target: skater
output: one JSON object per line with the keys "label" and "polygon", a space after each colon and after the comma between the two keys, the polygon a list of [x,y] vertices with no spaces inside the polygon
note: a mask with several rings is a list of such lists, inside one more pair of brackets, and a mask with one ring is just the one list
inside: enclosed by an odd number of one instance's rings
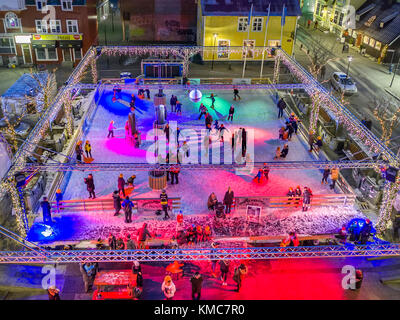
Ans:
{"label": "skater", "polygon": [[149,89],[145,89],[146,95],[148,100],[150,100],[150,90]]}
{"label": "skater", "polygon": [[298,127],[299,119],[296,117],[294,117],[293,121],[291,123],[294,130],[294,132],[297,136],[298,129]]}
{"label": "skater", "polygon": [[244,277],[248,272],[247,266],[246,265],[242,263],[239,267],[235,268],[233,278],[237,285],[236,292],[239,292],[240,288],[241,288]]}
{"label": "skater", "polygon": [[288,154],[289,149],[288,144],[285,144],[281,152],[280,157],[281,158],[286,158],[286,157]]}
{"label": "skater", "polygon": [[268,182],[269,179],[269,174],[270,170],[269,165],[268,167],[266,163],[263,164],[263,170],[262,168],[264,176]]}
{"label": "skater", "polygon": [[205,123],[206,127],[209,131],[210,133],[211,129],[211,126],[213,122],[213,119],[211,115],[207,112],[205,118]]}
{"label": "skater", "polygon": [[147,223],[144,223],[142,227],[138,231],[138,245],[139,249],[145,249],[146,247],[146,242],[147,238],[152,238],[151,234],[147,228]]}
{"label": "skater", "polygon": [[242,142],[242,157],[245,157],[246,156],[247,148],[247,132],[243,127],[242,129],[242,136],[241,134]]}
{"label": "skater", "polygon": [[260,183],[263,175],[263,169],[260,168],[257,173],[257,175],[252,179],[256,179],[257,177],[257,182]]}
{"label": "skater", "polygon": [[364,245],[368,243],[367,242],[370,236],[372,228],[372,224],[370,220],[368,219],[366,219],[365,223],[362,228],[361,230],[360,237],[360,244]]}
{"label": "skater", "polygon": [[232,100],[236,101],[238,97],[239,100],[241,100],[241,97],[239,95],[239,90],[236,88],[235,87],[233,91],[234,97],[234,99]]}
{"label": "skater", "polygon": [[288,133],[288,135],[287,140],[290,141],[293,133],[294,133],[294,130],[292,125],[291,122],[286,122],[286,126],[285,131],[289,132]]}
{"label": "skater", "polygon": [[321,136],[318,136],[317,138],[317,142],[315,143],[316,147],[316,152],[319,153],[320,149],[321,149],[323,144]]}
{"label": "skater", "polygon": [[301,186],[297,186],[294,192],[295,196],[296,196],[295,201],[296,209],[300,203],[301,198],[302,194],[302,191],[300,187]]}
{"label": "skater", "polygon": [[339,177],[339,169],[337,167],[333,167],[335,168],[332,168],[331,172],[331,176],[332,184],[330,185],[330,189],[334,190],[337,181]]}
{"label": "skater", "polygon": [[182,103],[179,101],[177,101],[176,106],[176,111],[177,115],[182,116]]}
{"label": "skater", "polygon": [[279,130],[279,140],[284,140],[285,127],[281,127]]}
{"label": "skater", "polygon": [[116,249],[116,245],[117,241],[114,235],[110,233],[108,239],[108,243],[110,250],[114,250]]}
{"label": "skater", "polygon": [[286,104],[282,97],[278,102],[277,104],[278,110],[278,119],[282,117],[283,117],[283,111],[286,107]]}
{"label": "skater", "polygon": [[330,171],[329,167],[325,167],[324,172],[323,170],[323,175],[322,179],[321,184],[324,184],[325,181],[325,184],[328,184],[328,179],[330,172]]}
{"label": "skater", "polygon": [[47,290],[49,301],[54,300],[61,300],[59,294],[60,290],[58,289],[54,286],[50,286]]}
{"label": "skater", "polygon": [[82,146],[82,141],[78,141],[75,148],[76,156],[77,161],[81,162],[82,160],[83,151]]}
{"label": "skater", "polygon": [[186,158],[189,158],[190,152],[189,154],[190,149],[189,151],[189,147],[186,140],[185,142],[184,140],[182,147],[182,149]]}
{"label": "skater", "polygon": [[177,166],[172,168],[171,168],[170,172],[171,176],[171,183],[173,186],[175,180],[176,184],[179,184],[179,176],[180,170],[179,166]]}
{"label": "skater", "polygon": [[41,201],[41,205],[43,217],[43,223],[45,224],[50,223],[52,222],[51,215],[51,206],[47,198],[48,197],[43,197],[43,200]]}
{"label": "skater", "polygon": [[303,212],[308,210],[310,207],[310,205],[312,194],[311,190],[307,187],[304,187],[303,198]]}
{"label": "skater", "polygon": [[307,24],[307,28],[310,29],[311,25],[311,21],[312,20],[308,19]]}
{"label": "skater", "polygon": [[220,266],[221,276],[222,286],[227,286],[227,278],[229,271],[230,261],[228,260],[220,260]]}
{"label": "skater", "polygon": [[218,130],[219,132],[219,139],[223,144],[224,140],[224,131],[227,130],[229,130],[223,125],[225,124],[221,124],[221,125]]}
{"label": "skater", "polygon": [[113,203],[115,211],[114,216],[116,216],[120,213],[121,207],[121,202],[122,200],[120,196],[119,191],[115,190],[113,193]]}
{"label": "skater", "polygon": [[318,27],[318,21],[315,21],[314,25],[314,29],[317,29]]}
{"label": "skater", "polygon": [[204,106],[203,103],[201,103],[199,109],[200,114],[198,120],[200,120],[204,114],[205,118],[207,114],[207,111],[208,113],[207,107]]}
{"label": "skater", "polygon": [[116,128],[114,126],[114,122],[115,121],[111,120],[108,127],[108,133],[107,138],[114,137],[114,131]]}
{"label": "skater", "polygon": [[164,131],[168,144],[170,141],[170,128],[168,123],[167,123],[164,129]]}
{"label": "skater", "polygon": [[61,203],[63,199],[63,195],[61,191],[61,189],[57,189],[56,192],[55,196],[56,200],[56,202],[57,212],[59,213],[62,208],[61,207]]}
{"label": "skater", "polygon": [[126,183],[123,177],[123,174],[121,173],[118,178],[118,183],[117,181],[118,186],[118,190],[121,194],[122,192],[123,197],[126,197],[125,191],[125,187]]}
{"label": "skater", "polygon": [[136,175],[133,175],[129,177],[126,182],[128,185],[128,186],[132,186],[130,187],[134,188],[134,180],[136,179]]}
{"label": "skater", "polygon": [[91,147],[90,141],[87,140],[85,143],[85,151],[87,158],[92,158]]}
{"label": "skater", "polygon": [[171,276],[167,275],[168,276],[165,276],[161,289],[165,296],[165,300],[172,300],[176,291],[176,288],[172,280]]}
{"label": "skater", "polygon": [[132,209],[134,208],[134,204],[133,203],[129,198],[129,196],[126,196],[125,200],[122,203],[122,207],[124,208],[125,218],[125,223],[131,223],[132,221]]}
{"label": "skater", "polygon": [[201,295],[201,291],[202,287],[203,279],[199,272],[195,272],[195,273],[190,280],[192,285],[192,300],[200,300]]}
{"label": "skater", "polygon": [[274,160],[275,160],[279,159],[281,155],[281,151],[279,145],[276,150]]}
{"label": "skater", "polygon": [[171,112],[175,112],[176,105],[177,101],[177,97],[173,95],[172,95],[170,99],[171,111]]}
{"label": "skater", "polygon": [[207,205],[208,209],[211,210],[215,210],[217,202],[218,202],[217,198],[214,192],[212,192],[208,198]]}
{"label": "skater", "polygon": [[230,118],[231,122],[233,122],[233,115],[235,112],[235,107],[233,105],[233,103],[229,109],[228,122]]}
{"label": "skater", "polygon": [[308,141],[310,149],[309,148],[309,152],[312,152],[313,151],[314,139],[314,132],[312,129],[309,133]]}
{"label": "skater", "polygon": [[211,99],[211,108],[214,109],[215,109],[215,96],[212,92],[210,96],[211,97],[206,97],[209,98]]}
{"label": "skater", "polygon": [[87,178],[84,178],[84,182],[87,186],[87,190],[89,193],[89,199],[94,199],[96,198],[95,193],[95,187],[94,180],[92,174],[89,174]]}
{"label": "skater", "polygon": [[225,213],[227,214],[231,212],[231,207],[233,203],[234,197],[234,193],[231,189],[231,187],[228,187],[228,189],[226,193],[225,194],[223,202],[225,206]]}
{"label": "skater", "polygon": [[163,210],[165,214],[164,219],[165,220],[171,217],[169,216],[168,211],[168,197],[166,193],[165,189],[163,189],[161,194],[160,195],[160,202]]}

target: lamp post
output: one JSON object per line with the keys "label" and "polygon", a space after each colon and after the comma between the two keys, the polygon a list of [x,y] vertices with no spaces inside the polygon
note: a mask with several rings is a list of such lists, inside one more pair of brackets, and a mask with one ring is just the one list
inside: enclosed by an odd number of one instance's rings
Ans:
{"label": "lamp post", "polygon": [[392,79],[390,85],[390,87],[392,87],[395,77],[396,74],[400,63],[400,56],[399,59],[394,70]]}
{"label": "lamp post", "polygon": [[114,34],[114,18],[113,20],[114,14],[114,4],[112,3],[110,3],[111,14],[112,24],[112,31]]}
{"label": "lamp post", "polygon": [[[107,43],[107,28],[106,21],[107,17],[104,15],[103,14],[102,18],[104,26],[104,30],[105,34],[104,32],[105,37],[104,38],[105,42],[105,46],[109,45]],[[109,69],[109,58],[107,55],[107,66]]]}
{"label": "lamp post", "polygon": [[353,58],[352,56],[348,56],[347,59],[348,57],[348,65],[346,74],[346,78],[350,77],[349,76],[349,72],[350,64]]}
{"label": "lamp post", "polygon": [[212,63],[211,70],[213,70],[214,66],[214,61],[215,49],[215,45],[216,39],[218,35],[219,34],[215,33],[213,35],[213,48]]}

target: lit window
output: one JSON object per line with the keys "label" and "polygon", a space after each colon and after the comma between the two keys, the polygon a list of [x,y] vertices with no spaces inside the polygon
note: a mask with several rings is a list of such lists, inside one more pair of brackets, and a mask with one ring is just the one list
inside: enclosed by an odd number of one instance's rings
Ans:
{"label": "lit window", "polygon": [[252,29],[253,32],[261,32],[263,27],[263,18],[261,17],[255,17],[257,18],[253,18]]}
{"label": "lit window", "polygon": [[375,49],[380,50],[381,50],[381,42],[377,41],[376,41],[375,45]]}
{"label": "lit window", "polygon": [[218,50],[217,57],[220,59],[225,59],[229,58],[229,51],[230,41],[228,40],[218,40]]}
{"label": "lit window", "polygon": [[50,20],[50,33],[62,33],[61,24],[60,20]]}
{"label": "lit window", "polygon": [[39,33],[47,33],[48,31],[47,21],[45,20],[35,20],[36,28],[36,32]]}
{"label": "lit window", "polygon": [[62,10],[65,11],[72,11],[73,9],[72,4],[72,0],[62,0],[61,2]]}
{"label": "lit window", "polygon": [[37,10],[42,11],[43,8],[46,7],[47,3],[47,1],[45,0],[36,0],[36,4]]}
{"label": "lit window", "polygon": [[58,59],[57,49],[55,48],[37,48],[36,50],[35,48],[36,55],[36,59],[39,61],[57,61]]}
{"label": "lit window", "polygon": [[343,24],[344,17],[344,13],[342,13],[344,12],[340,13],[339,18],[339,20],[337,24],[340,26],[344,25]]}
{"label": "lit window", "polygon": [[280,40],[268,40],[268,46],[271,47],[280,47]]}
{"label": "lit window", "polygon": [[363,44],[367,44],[368,46],[370,38],[368,36],[364,36],[363,42],[365,43]]}
{"label": "lit window", "polygon": [[250,59],[254,58],[254,54],[255,40],[244,40],[243,43],[243,53],[242,57],[244,58],[246,55],[246,51],[247,53],[247,59],[251,58]]}
{"label": "lit window", "polygon": [[20,28],[20,23],[18,18],[16,14],[12,12],[8,12],[5,16],[6,27],[9,29],[18,28]]}
{"label": "lit window", "polygon": [[238,20],[238,30],[239,32],[243,32],[247,31],[248,23],[247,25],[248,21],[248,18],[246,17],[239,17]]}
{"label": "lit window", "polygon": [[376,41],[372,38],[371,37],[369,44],[371,47],[375,47],[375,45]]}
{"label": "lit window", "polygon": [[79,32],[78,25],[78,21],[76,20],[66,20],[67,26],[67,33],[77,33]]}

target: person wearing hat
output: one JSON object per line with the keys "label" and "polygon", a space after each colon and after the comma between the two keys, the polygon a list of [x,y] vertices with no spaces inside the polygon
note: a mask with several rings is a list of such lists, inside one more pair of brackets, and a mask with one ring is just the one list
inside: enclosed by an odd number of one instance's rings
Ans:
{"label": "person wearing hat", "polygon": [[190,280],[192,285],[192,300],[200,300],[201,295],[201,291],[202,287],[203,279],[199,272],[197,270]]}
{"label": "person wearing hat", "polygon": [[333,190],[337,181],[339,177],[339,169],[337,167],[333,167],[335,168],[332,168],[331,173],[331,177],[332,183],[329,188]]}
{"label": "person wearing hat", "polygon": [[132,222],[132,209],[134,208],[134,204],[133,203],[129,198],[129,196],[126,196],[125,200],[122,203],[122,207],[124,208],[125,216],[125,222],[128,223]]}
{"label": "person wearing hat", "polygon": [[176,291],[176,289],[175,285],[172,280],[171,276],[167,275],[167,277],[166,275],[162,284],[161,289],[165,296],[166,300],[172,300]]}
{"label": "person wearing hat", "polygon": [[61,300],[59,294],[60,290],[56,288],[57,287],[53,285],[51,286],[47,289],[47,291],[49,300]]}
{"label": "person wearing hat", "polygon": [[85,143],[85,152],[88,159],[89,157],[92,158],[91,149],[92,149],[90,143],[90,142],[88,139]]}
{"label": "person wearing hat", "polygon": [[307,187],[304,187],[303,198],[303,207],[302,211],[308,211],[308,210],[310,207],[311,198],[312,194],[311,190]]}
{"label": "person wearing hat", "polygon": [[123,194],[124,197],[126,197],[125,190],[125,185],[126,183],[123,177],[123,174],[120,174],[118,180],[118,191]]}
{"label": "person wearing hat", "polygon": [[163,189],[161,194],[160,195],[160,202],[163,210],[165,214],[164,219],[166,219],[170,218],[169,214],[168,213],[168,195],[166,193],[165,189]]}
{"label": "person wearing hat", "polygon": [[107,138],[114,137],[114,129],[117,129],[114,126],[114,122],[115,121],[111,120],[108,127],[108,134]]}
{"label": "person wearing hat", "polygon": [[61,189],[57,189],[56,192],[55,196],[56,200],[57,213],[58,212],[60,212],[61,208],[61,203],[63,199],[63,195]]}
{"label": "person wearing hat", "polygon": [[322,137],[320,136],[317,137],[317,142],[315,143],[316,147],[316,151],[319,152],[322,147],[323,144]]}
{"label": "person wearing hat", "polygon": [[309,152],[312,152],[313,151],[314,139],[314,131],[312,130],[311,129],[309,133],[308,142],[310,147]]}
{"label": "person wearing hat", "polygon": [[51,215],[51,206],[47,198],[48,197],[43,197],[43,200],[41,201],[41,205],[43,216],[43,223],[50,223],[52,222]]}
{"label": "person wearing hat", "polygon": [[360,244],[361,244],[365,245],[367,242],[370,236],[372,229],[372,224],[370,220],[368,219],[366,219],[365,223],[362,228],[361,230],[360,237]]}
{"label": "person wearing hat", "polygon": [[75,149],[76,157],[77,161],[81,162],[82,160],[82,156],[83,152],[82,147],[82,141],[78,141],[75,147]]}

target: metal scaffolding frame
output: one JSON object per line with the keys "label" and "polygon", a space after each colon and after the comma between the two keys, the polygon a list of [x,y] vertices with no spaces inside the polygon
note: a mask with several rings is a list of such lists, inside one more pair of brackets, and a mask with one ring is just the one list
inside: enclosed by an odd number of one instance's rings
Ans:
{"label": "metal scaffolding frame", "polygon": [[350,245],[298,247],[266,247],[202,249],[204,248],[188,249],[153,249],[131,250],[87,250],[47,251],[46,257],[40,253],[32,251],[4,252],[0,252],[0,263],[9,264],[32,263],[44,264],[90,262],[130,262],[134,260],[145,262],[166,261],[201,261],[213,259],[226,260],[275,259],[302,258],[335,258],[360,257],[400,256],[400,244],[374,244],[370,245]]}
{"label": "metal scaffolding frame", "polygon": [[228,170],[242,169],[249,168],[263,168],[265,165],[274,170],[303,169],[324,169],[327,167],[331,169],[335,167],[342,169],[351,169],[355,168],[362,169],[374,168],[375,169],[388,163],[381,160],[362,160],[360,161],[281,161],[259,162],[243,164],[171,164],[127,163],[66,163],[50,163],[46,164],[28,163],[25,165],[24,172],[31,172],[42,171],[50,172],[73,171],[133,171],[166,170],[178,167],[183,170],[215,170],[219,169]]}

